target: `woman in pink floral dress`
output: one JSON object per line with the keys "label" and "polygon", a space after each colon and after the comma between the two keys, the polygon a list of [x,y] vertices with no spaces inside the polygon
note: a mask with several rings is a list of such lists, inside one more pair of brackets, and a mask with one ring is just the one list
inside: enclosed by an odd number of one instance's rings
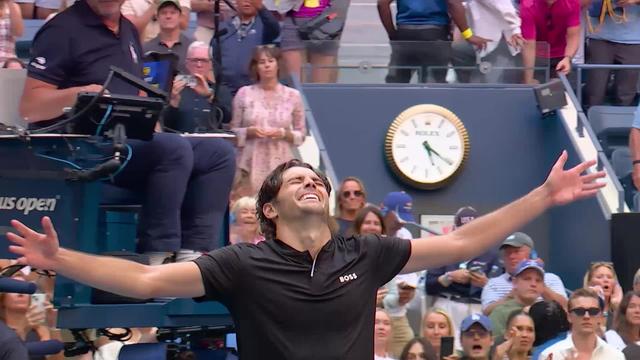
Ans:
{"label": "woman in pink floral dress", "polygon": [[257,80],[256,84],[240,88],[233,101],[233,116],[230,126],[237,136],[237,164],[238,172],[233,197],[252,196],[256,194],[267,175],[278,165],[293,158],[292,146],[298,146],[303,143],[306,133],[304,109],[300,93],[295,89],[282,85],[279,81],[280,53],[277,48],[270,46],[260,46],[255,49],[250,65],[250,71]]}

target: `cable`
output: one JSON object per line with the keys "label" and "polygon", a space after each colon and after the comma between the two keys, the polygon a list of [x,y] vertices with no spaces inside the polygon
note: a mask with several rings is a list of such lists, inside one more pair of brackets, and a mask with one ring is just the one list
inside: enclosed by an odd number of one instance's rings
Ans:
{"label": "cable", "polygon": [[107,180],[111,180],[114,177],[118,175],[125,167],[128,163],[132,156],[132,151],[133,153],[131,146],[127,144],[124,145],[126,146],[128,151],[127,156],[125,160],[115,172],[109,176],[101,179],[99,179],[103,181]]}
{"label": "cable", "polygon": [[98,136],[99,136],[103,127],[111,114],[113,106],[113,105],[110,104],[105,112],[105,113],[102,119],[98,125],[95,135]]}
{"label": "cable", "polygon": [[64,163],[70,165],[79,170],[86,170],[74,163],[73,162],[47,155],[36,153],[35,156],[52,160]]}
{"label": "cable", "polygon": [[91,101],[81,110],[75,114],[68,118],[49,126],[30,131],[30,133],[37,134],[44,133],[61,128],[65,125],[78,119],[85,115],[97,102],[104,94],[113,77],[114,72],[112,70],[103,84],[101,89]]}

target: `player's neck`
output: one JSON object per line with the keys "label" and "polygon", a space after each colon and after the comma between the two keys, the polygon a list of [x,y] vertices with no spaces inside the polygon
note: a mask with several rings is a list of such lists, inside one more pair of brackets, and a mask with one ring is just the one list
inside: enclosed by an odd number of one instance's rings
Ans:
{"label": "player's neck", "polygon": [[309,251],[314,259],[320,250],[331,238],[331,232],[326,220],[319,216],[308,216],[303,219],[299,219],[288,224],[277,224],[277,238],[295,249],[299,251]]}

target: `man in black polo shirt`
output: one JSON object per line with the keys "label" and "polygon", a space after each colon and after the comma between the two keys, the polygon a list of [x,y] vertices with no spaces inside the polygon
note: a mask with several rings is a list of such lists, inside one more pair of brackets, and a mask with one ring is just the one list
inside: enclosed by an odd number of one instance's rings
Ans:
{"label": "man in black polo shirt", "polygon": [[[478,255],[552,206],[564,204],[595,194],[602,185],[594,181],[604,176],[602,172],[581,176],[582,172],[594,165],[595,161],[585,162],[570,170],[562,170],[568,155],[564,152],[552,170],[546,182],[522,198],[455,231],[442,236],[411,240],[371,235],[345,238],[332,235],[329,226],[329,196],[331,189],[328,179],[309,165],[295,159],[281,164],[266,178],[260,190],[257,203],[258,217],[266,240],[257,244],[239,244],[212,251],[193,262],[170,264],[152,267],[120,259],[90,255],[58,247],[57,235],[49,218],[44,217],[41,224],[46,234],[39,234],[17,221],[11,221],[18,234],[8,233],[7,238],[15,244],[9,249],[20,256],[18,261],[42,269],[52,269],[65,276],[98,288],[132,297],[144,298],[161,296],[195,297],[199,300],[218,300],[227,306],[235,321],[241,360],[273,359],[358,359],[372,359],[375,299],[377,289],[399,272],[407,273],[461,261]],[[115,270],[129,281],[124,282],[111,276]]]}
{"label": "man in black polo shirt", "polygon": [[[228,197],[235,170],[235,159],[233,147],[222,139],[186,139],[174,134],[156,133],[151,141],[129,139],[127,143],[131,149],[131,157],[124,168],[114,179],[114,184],[144,194],[138,229],[138,250],[149,254],[153,263],[160,263],[173,252],[177,252],[179,258],[197,257],[201,251],[209,251],[215,248],[227,205]],[[109,65],[114,65],[142,78],[142,55],[138,32],[132,23],[120,14],[121,1],[81,0],[43,25],[34,38],[32,49],[33,57],[28,66],[28,74],[20,106],[21,113],[32,126],[40,127],[53,124],[63,118],[63,108],[72,106],[79,92],[87,91],[98,92],[109,74]],[[112,94],[138,95],[138,89],[114,77],[107,89]]]}

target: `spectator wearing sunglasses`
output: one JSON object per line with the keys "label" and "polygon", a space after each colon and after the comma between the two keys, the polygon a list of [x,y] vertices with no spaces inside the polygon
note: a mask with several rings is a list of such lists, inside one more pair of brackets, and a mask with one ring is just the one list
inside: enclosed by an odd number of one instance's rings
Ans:
{"label": "spectator wearing sunglasses", "polygon": [[[0,293],[0,321],[15,331],[15,332],[22,341],[45,341],[54,338],[59,339],[60,335],[58,331],[52,329],[53,321],[52,304],[46,299],[42,307],[31,303],[31,299],[30,295],[13,293]],[[17,280],[27,281],[23,273],[18,271],[11,277]],[[32,360],[39,359],[44,359],[44,357],[31,357]]]}
{"label": "spectator wearing sunglasses", "polygon": [[[336,214],[335,219],[339,226],[339,234],[343,236],[348,236],[353,234],[354,220],[355,220],[359,210],[365,206],[367,197],[363,181],[356,177],[350,176],[342,180],[337,194],[336,203]],[[359,232],[359,226],[354,232]]]}
{"label": "spectator wearing sunglasses", "polygon": [[575,291],[569,299],[568,304],[569,313],[568,319],[571,324],[571,333],[567,338],[551,346],[542,353],[540,359],[545,360],[568,360],[579,359],[602,360],[625,360],[623,353],[608,344],[598,336],[598,332],[599,324],[604,320],[602,315],[603,311],[602,304],[597,293],[591,289],[583,288]]}
{"label": "spectator wearing sunglasses", "polygon": [[305,114],[301,96],[298,90],[285,86],[278,81],[281,68],[281,55],[278,48],[270,46],[258,46],[254,51],[250,64],[250,71],[253,78],[257,80],[256,84],[243,87],[237,93],[233,101],[233,116],[230,124],[231,130],[237,134],[237,172],[234,196],[255,196],[268,174],[279,165],[294,158],[292,147],[302,145],[306,135]]}

